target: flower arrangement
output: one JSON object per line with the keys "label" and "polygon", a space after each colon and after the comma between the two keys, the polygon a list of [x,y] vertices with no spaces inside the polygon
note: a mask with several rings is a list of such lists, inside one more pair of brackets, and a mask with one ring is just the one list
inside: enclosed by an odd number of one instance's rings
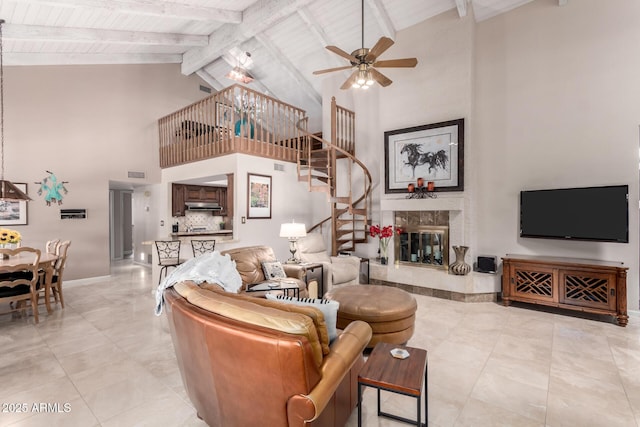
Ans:
{"label": "flower arrangement", "polygon": [[4,228],[0,228],[0,244],[5,244],[10,243],[15,244],[20,242],[21,240],[21,234],[17,231],[9,229]]}
{"label": "flower arrangement", "polygon": [[387,250],[389,242],[394,233],[394,229],[392,225],[381,227],[377,225],[373,225],[369,227],[369,233],[371,237],[378,237],[380,240],[379,244],[381,256],[383,258],[386,260],[387,256]]}

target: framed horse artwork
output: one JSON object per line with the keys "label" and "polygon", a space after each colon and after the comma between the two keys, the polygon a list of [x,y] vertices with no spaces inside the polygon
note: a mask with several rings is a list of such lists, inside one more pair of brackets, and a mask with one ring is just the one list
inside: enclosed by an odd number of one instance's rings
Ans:
{"label": "framed horse artwork", "polygon": [[449,121],[388,131],[384,132],[385,166],[385,193],[406,193],[410,184],[420,187],[420,183],[433,182],[434,191],[464,191],[464,119],[458,119]]}

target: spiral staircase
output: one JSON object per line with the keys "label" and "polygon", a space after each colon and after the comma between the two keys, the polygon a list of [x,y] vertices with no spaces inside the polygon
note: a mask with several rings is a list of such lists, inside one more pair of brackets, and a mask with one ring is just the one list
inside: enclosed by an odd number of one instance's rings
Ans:
{"label": "spiral staircase", "polygon": [[372,183],[371,175],[366,167],[355,155],[355,113],[337,105],[333,96],[331,106],[331,141],[327,141],[317,134],[312,134],[306,130],[306,119],[301,120],[297,126],[303,142],[298,150],[297,167],[298,180],[307,183],[308,190],[314,192],[325,192],[331,207],[329,216],[311,227],[309,231],[329,225],[331,232],[331,251],[333,256],[344,251],[354,252],[357,243],[367,243]]}

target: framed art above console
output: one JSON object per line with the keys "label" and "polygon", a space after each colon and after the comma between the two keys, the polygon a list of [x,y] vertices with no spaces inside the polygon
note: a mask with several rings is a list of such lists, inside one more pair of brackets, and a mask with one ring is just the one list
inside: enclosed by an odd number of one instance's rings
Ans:
{"label": "framed art above console", "polygon": [[416,182],[419,177],[425,182],[433,182],[435,187],[432,191],[464,191],[464,118],[384,132],[385,168],[385,193],[406,193],[408,185]]}

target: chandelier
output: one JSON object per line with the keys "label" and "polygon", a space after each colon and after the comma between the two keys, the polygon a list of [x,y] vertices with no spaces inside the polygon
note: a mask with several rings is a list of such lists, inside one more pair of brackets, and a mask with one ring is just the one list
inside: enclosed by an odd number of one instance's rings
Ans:
{"label": "chandelier", "polygon": [[238,62],[236,66],[231,70],[229,72],[225,77],[230,79],[236,81],[246,84],[251,83],[254,79],[254,78],[245,67],[245,63],[246,63],[252,55],[248,52],[244,52],[244,60],[242,61],[238,57]]}
{"label": "chandelier", "polygon": [[2,26],[6,21],[0,18],[0,155],[1,159],[0,178],[0,201],[27,201],[31,200],[26,194],[19,189],[11,182],[4,179],[4,84],[3,61],[3,47]]}

